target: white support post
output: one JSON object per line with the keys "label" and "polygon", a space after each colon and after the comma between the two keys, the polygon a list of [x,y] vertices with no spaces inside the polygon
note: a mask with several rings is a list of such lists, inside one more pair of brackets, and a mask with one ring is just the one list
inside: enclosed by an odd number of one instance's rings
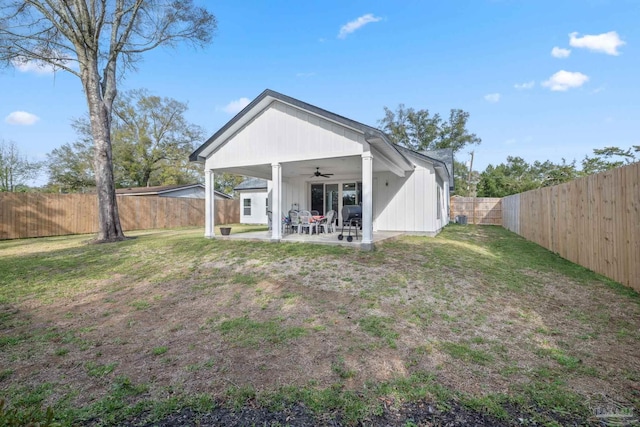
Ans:
{"label": "white support post", "polygon": [[373,178],[372,174],[373,168],[373,155],[369,152],[362,153],[362,235],[361,248],[365,250],[373,250]]}
{"label": "white support post", "polygon": [[272,228],[271,241],[276,242],[280,241],[282,234],[282,171],[280,163],[272,163],[272,194],[271,200],[272,204],[271,208],[272,214]]}
{"label": "white support post", "polygon": [[211,238],[215,237],[215,233],[214,229],[215,225],[215,203],[214,172],[211,170],[206,170],[205,173],[205,237]]}

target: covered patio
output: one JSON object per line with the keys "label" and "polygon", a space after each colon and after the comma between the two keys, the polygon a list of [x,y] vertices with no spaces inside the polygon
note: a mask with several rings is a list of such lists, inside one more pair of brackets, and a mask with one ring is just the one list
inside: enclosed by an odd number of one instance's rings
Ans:
{"label": "covered patio", "polygon": [[[372,250],[374,243],[387,236],[405,233],[435,235],[448,221],[448,195],[451,179],[450,171],[445,162],[392,144],[383,132],[377,129],[270,90],[266,90],[192,154],[190,160],[204,163],[206,192],[205,237],[215,237],[214,204],[213,192],[216,174],[226,173],[268,180],[268,186],[261,201],[267,200],[266,209],[277,224],[292,211],[316,211],[321,217],[334,210],[338,229],[343,225],[343,207],[359,206],[361,211],[359,238],[353,243],[366,250]],[[269,231],[252,237],[275,242],[300,240],[321,243],[342,244],[335,236],[316,236],[288,235],[277,225]],[[242,208],[252,213],[255,208],[250,201]]]}

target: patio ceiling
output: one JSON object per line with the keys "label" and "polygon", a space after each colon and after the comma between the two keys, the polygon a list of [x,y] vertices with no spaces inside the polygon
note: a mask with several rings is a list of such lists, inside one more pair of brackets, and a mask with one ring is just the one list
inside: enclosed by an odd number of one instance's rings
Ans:
{"label": "patio ceiling", "polygon": [[[320,172],[334,174],[331,178],[335,179],[344,176],[362,175],[362,160],[361,156],[349,156],[347,157],[316,159],[282,163],[282,174],[283,178],[301,177],[304,179],[310,179],[321,180],[325,178],[321,177],[316,178],[313,175],[318,167]],[[272,168],[271,164],[262,164],[239,168],[216,169],[214,173],[229,173],[239,175],[261,178],[271,180],[272,176]],[[389,171],[387,164],[374,155],[373,168],[373,173],[380,172]]]}

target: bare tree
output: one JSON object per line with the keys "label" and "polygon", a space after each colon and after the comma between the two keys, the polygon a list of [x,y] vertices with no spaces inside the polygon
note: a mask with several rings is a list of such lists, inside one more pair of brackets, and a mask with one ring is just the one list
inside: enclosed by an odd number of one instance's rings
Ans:
{"label": "bare tree", "polygon": [[134,68],[142,53],[161,46],[174,46],[180,42],[190,42],[201,47],[210,42],[217,25],[214,16],[205,9],[194,5],[192,0],[8,0],[0,2],[0,62],[13,65],[32,61],[74,74],[80,78],[86,96],[94,145],[94,166],[99,208],[99,231],[96,240],[105,242],[124,239],[117,208],[112,161],[111,134],[112,110],[117,93],[118,76],[128,69]]}
{"label": "bare tree", "polygon": [[0,191],[13,192],[20,186],[25,185],[27,181],[36,178],[41,168],[42,164],[35,161],[29,161],[26,156],[21,153],[17,145],[14,141],[8,141],[0,140]]}

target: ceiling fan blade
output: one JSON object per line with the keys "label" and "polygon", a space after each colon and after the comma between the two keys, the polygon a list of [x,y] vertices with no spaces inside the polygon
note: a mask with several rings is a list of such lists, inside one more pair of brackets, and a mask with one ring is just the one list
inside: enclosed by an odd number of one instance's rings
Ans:
{"label": "ceiling fan blade", "polygon": [[316,167],[316,170],[311,177],[323,177],[327,178],[333,175],[333,173],[324,173],[324,174],[319,171],[319,167]]}

